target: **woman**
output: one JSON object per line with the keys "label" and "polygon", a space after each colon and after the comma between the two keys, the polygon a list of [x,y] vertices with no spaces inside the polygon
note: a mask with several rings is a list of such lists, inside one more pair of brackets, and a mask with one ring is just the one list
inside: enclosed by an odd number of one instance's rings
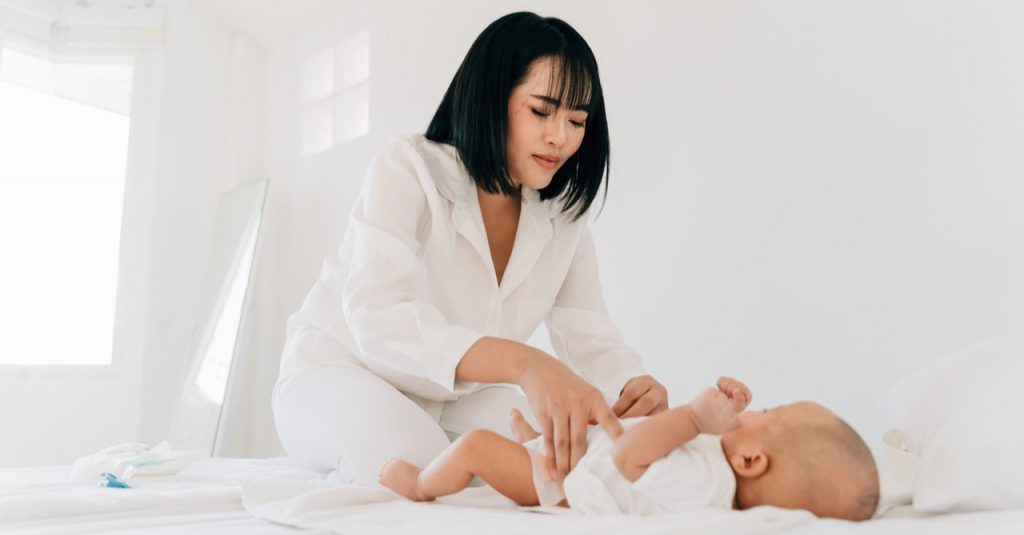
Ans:
{"label": "woman", "polygon": [[[294,460],[313,469],[332,470],[340,482],[373,485],[384,461],[397,456],[422,466],[442,452],[454,437],[478,427],[510,436],[506,423],[512,408],[531,416],[545,437],[552,474],[563,478],[585,452],[587,423],[598,423],[615,436],[622,430],[616,417],[642,416],[667,409],[667,390],[643,370],[639,357],[608,318],[601,293],[593,241],[584,217],[607,175],[608,131],[596,60],[586,42],[565,21],[519,12],[494,21],[473,43],[425,134],[396,138],[375,158],[351,216],[339,255],[326,261],[319,279],[289,322],[279,379],[272,396],[276,425],[283,446]],[[524,344],[542,320],[546,322],[558,359]]]}

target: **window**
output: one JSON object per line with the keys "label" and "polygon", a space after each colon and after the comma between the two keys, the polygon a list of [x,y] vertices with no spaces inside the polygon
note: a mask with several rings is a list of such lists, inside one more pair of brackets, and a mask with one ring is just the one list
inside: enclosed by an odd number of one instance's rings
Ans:
{"label": "window", "polygon": [[108,60],[82,61],[56,57],[48,53],[0,44],[0,209],[0,246],[4,247],[0,271],[0,324],[5,334],[0,343],[0,364],[39,365],[111,365],[121,223],[130,120],[129,113],[133,71],[131,62]]}
{"label": "window", "polygon": [[308,155],[326,150],[369,133],[370,33],[365,31],[334,47],[328,49],[307,59],[303,64],[302,79],[303,114],[302,119],[302,154]]}

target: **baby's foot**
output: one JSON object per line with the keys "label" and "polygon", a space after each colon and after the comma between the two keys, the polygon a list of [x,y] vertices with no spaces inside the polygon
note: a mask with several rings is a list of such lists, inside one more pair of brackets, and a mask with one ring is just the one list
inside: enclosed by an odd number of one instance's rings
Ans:
{"label": "baby's foot", "polygon": [[430,501],[434,498],[419,492],[417,479],[421,469],[401,459],[393,458],[384,464],[379,474],[379,482],[386,487],[413,501]]}
{"label": "baby's foot", "polygon": [[516,440],[520,443],[525,443],[539,436],[539,433],[530,426],[518,409],[513,408],[511,413],[510,422],[510,428]]}

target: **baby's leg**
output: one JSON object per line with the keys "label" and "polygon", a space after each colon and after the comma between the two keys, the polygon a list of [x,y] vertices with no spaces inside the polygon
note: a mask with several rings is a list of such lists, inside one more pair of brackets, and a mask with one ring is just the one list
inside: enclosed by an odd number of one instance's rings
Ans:
{"label": "baby's leg", "polygon": [[499,492],[515,501],[518,505],[539,505],[532,478],[532,469],[528,453],[524,447],[493,432],[484,430],[473,430],[463,435],[423,470],[399,459],[392,459],[381,470],[380,483],[414,501],[428,501],[438,497],[453,494],[466,488],[474,475],[478,475]]}

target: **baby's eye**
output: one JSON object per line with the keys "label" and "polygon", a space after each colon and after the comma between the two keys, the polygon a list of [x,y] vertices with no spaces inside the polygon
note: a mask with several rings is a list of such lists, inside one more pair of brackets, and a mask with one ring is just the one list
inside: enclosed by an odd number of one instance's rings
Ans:
{"label": "baby's eye", "polygon": [[764,414],[767,414],[767,410],[766,408],[762,410],[763,415]]}

